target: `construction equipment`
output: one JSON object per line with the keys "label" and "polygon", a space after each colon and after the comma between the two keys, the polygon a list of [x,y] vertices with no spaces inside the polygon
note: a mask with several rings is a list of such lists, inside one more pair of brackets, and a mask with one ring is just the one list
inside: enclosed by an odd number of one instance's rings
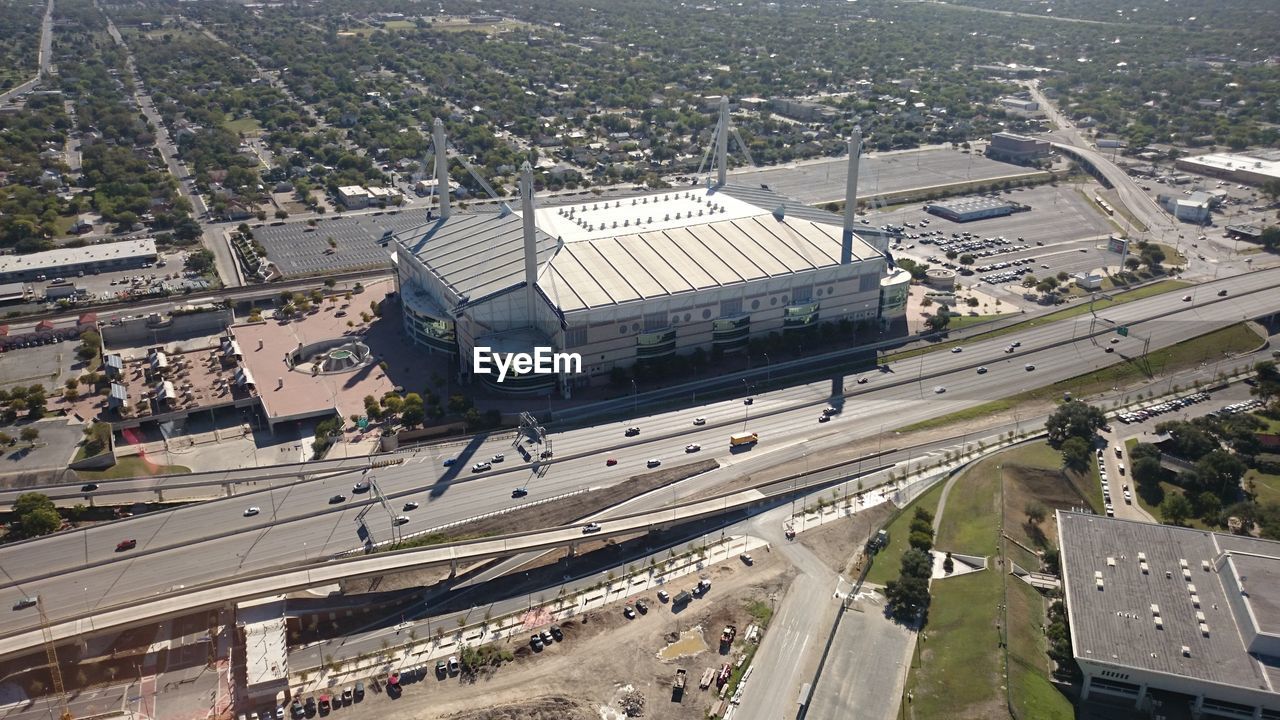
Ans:
{"label": "construction equipment", "polygon": [[42,598],[37,597],[37,605],[50,673],[54,684],[54,691],[60,704],[61,711],[59,720],[73,720],[68,704],[61,671],[57,656],[56,647],[50,629],[50,623],[44,608]]}

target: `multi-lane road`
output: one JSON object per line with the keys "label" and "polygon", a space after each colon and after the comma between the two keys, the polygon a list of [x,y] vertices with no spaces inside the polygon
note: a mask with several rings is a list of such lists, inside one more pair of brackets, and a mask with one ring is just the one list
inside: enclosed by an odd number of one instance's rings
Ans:
{"label": "multi-lane road", "polygon": [[[645,461],[654,457],[669,465],[686,459],[685,445],[696,441],[704,447],[697,457],[716,457],[726,466],[714,472],[724,479],[768,467],[803,452],[815,457],[846,442],[849,433],[867,435],[1075,375],[1138,353],[1140,341],[1129,337],[1110,355],[1086,338],[1089,316],[971,345],[959,353],[932,353],[900,362],[859,386],[849,379],[849,410],[834,422],[819,425],[817,418],[830,390],[827,382],[798,386],[757,398],[751,407],[736,400],[612,424],[570,431],[553,437],[557,458],[542,478],[518,463],[509,435],[429,448],[404,464],[372,472],[395,512],[409,499],[421,504],[404,531],[421,530],[515,505],[509,494],[514,487],[527,485],[531,501],[586,487],[603,487],[645,471]],[[358,473],[262,488],[256,493],[148,515],[0,548],[0,608],[11,606],[24,595],[40,593],[53,619],[163,594],[174,587],[231,578],[276,567],[296,567],[358,546],[354,519],[368,496],[329,505],[331,495],[348,494]],[[1113,321],[1133,325],[1147,317],[1140,330],[1156,348],[1241,319],[1274,313],[1280,299],[1280,271],[1266,271],[1198,287],[1186,303],[1177,292],[1117,306],[1103,313]],[[761,434],[761,443],[753,452],[729,455],[725,436],[745,426]],[[0,610],[0,635],[36,626],[35,612]],[[366,517],[376,539],[389,538],[391,517],[378,508]],[[472,475],[469,465],[501,451],[509,457],[493,471]],[[115,544],[126,538],[137,539],[137,549],[116,553]],[[1016,338],[1024,344],[1016,354],[1004,354],[1007,343]],[[638,437],[624,438],[626,424],[642,429]],[[706,427],[692,426],[694,416],[707,417]],[[250,505],[261,509],[255,517],[242,516]],[[451,469],[441,466],[445,458],[458,459]],[[1219,288],[1231,288],[1229,297],[1217,298]],[[987,374],[976,374],[978,364],[988,367]],[[606,457],[618,460],[617,466],[605,466]]]}

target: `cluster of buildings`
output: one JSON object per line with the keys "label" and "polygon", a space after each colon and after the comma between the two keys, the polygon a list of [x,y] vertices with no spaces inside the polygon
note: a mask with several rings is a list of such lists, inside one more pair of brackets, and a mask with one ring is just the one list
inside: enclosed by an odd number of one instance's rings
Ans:
{"label": "cluster of buildings", "polygon": [[[392,237],[406,334],[424,350],[456,356],[463,380],[471,379],[473,348],[486,347],[497,353],[530,353],[539,346],[582,355],[582,374],[529,374],[500,384],[490,376],[475,378],[508,392],[572,392],[572,388],[607,379],[613,369],[701,349],[713,354],[743,352],[750,337],[804,330],[824,321],[888,323],[905,316],[910,274],[894,267],[883,236],[855,234],[852,216],[860,142],[850,141],[850,178],[845,218],[817,210],[763,188],[730,185],[726,181],[728,102],[722,99],[716,150],[717,183],[616,200],[596,200],[552,207],[535,208],[530,167],[524,167],[519,210],[504,206],[499,213],[453,212],[444,196],[439,219]],[[444,183],[448,173],[446,154],[437,152],[436,177]],[[444,148],[442,125],[436,124],[434,143]]]}
{"label": "cluster of buildings", "polygon": [[397,190],[390,188],[354,186],[343,186],[338,188],[338,199],[346,209],[359,209],[371,206],[399,205],[403,200],[403,196]]}

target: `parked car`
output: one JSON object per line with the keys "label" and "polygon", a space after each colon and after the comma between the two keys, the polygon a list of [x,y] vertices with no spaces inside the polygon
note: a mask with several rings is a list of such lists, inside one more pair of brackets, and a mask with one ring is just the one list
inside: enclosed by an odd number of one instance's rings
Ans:
{"label": "parked car", "polygon": [[636,615],[635,611],[631,605],[625,605],[623,611],[624,616],[628,619],[635,619]]}

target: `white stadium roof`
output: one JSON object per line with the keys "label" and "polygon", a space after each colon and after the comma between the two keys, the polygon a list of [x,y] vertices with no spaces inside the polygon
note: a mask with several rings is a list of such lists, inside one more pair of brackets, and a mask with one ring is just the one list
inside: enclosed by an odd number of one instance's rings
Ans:
{"label": "white stadium roof", "polygon": [[[588,202],[535,209],[540,290],[564,313],[691,292],[836,266],[840,257],[841,229],[839,216],[789,201],[768,191],[730,186],[716,190],[693,188],[618,200]],[[458,214],[400,234],[400,241],[460,296],[471,302],[520,286],[523,280],[523,229],[519,213],[501,214]],[[880,257],[880,253],[855,235],[853,253],[855,262]],[[782,207],[781,220],[774,212]]]}

